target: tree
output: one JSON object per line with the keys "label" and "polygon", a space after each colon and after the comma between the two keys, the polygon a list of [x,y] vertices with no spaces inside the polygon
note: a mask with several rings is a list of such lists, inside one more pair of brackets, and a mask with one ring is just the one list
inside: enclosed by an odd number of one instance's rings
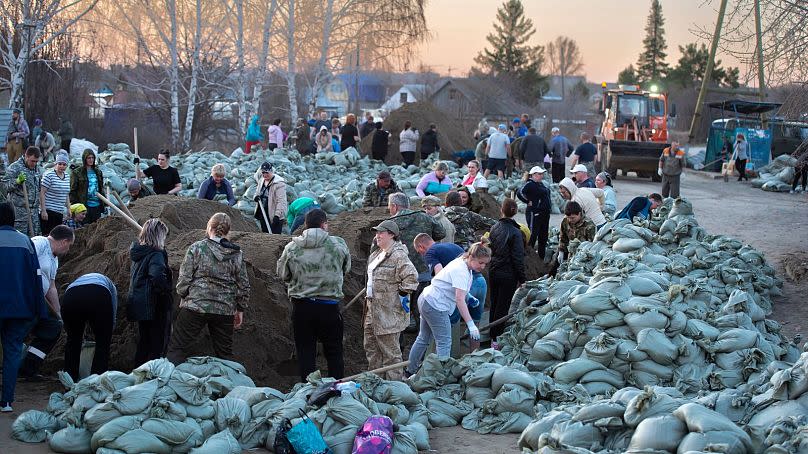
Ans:
{"label": "tree", "polygon": [[637,64],[637,75],[639,82],[646,83],[658,82],[666,75],[669,65],[665,62],[667,46],[664,35],[664,19],[662,15],[662,10],[659,0],[652,0],[651,6],[645,29],[646,35],[643,41],[644,50],[639,56]]}
{"label": "tree", "polygon": [[[706,71],[707,64],[709,57],[709,52],[705,44],[690,43],[684,46],[678,46],[682,55],[679,60],[677,66],[670,70],[667,79],[669,82],[678,83],[684,88],[700,84]],[[713,82],[734,88],[738,88],[739,69],[730,67],[726,69],[721,67],[721,60],[716,59],[711,78]]]}
{"label": "tree", "polygon": [[66,2],[59,0],[2,0],[0,4],[0,71],[0,90],[6,89],[10,90],[9,107],[21,107],[23,100],[23,89],[27,67],[33,56],[65,34],[95,6],[98,0],[77,0]]}
{"label": "tree", "polygon": [[555,40],[550,42],[546,47],[551,70],[552,74],[558,74],[561,78],[561,96],[563,100],[566,95],[565,82],[566,76],[578,74],[584,66],[579,48],[575,40],[564,36],[559,36]]}
{"label": "tree", "polygon": [[636,71],[633,65],[629,65],[629,66],[622,70],[618,75],[617,80],[618,84],[635,84],[639,83],[637,76]]}
{"label": "tree", "polygon": [[508,0],[497,10],[497,21],[494,25],[495,33],[488,34],[486,38],[492,49],[486,48],[475,57],[475,62],[480,65],[487,74],[502,77],[511,78],[522,82],[531,94],[537,92],[546,78],[540,72],[544,63],[544,46],[532,46],[527,43],[536,31],[531,19],[525,18],[523,5],[520,0]]}

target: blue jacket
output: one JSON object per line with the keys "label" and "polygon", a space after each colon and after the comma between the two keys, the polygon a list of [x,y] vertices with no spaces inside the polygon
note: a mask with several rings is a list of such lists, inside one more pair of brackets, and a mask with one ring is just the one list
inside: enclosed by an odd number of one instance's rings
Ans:
{"label": "blue jacket", "polygon": [[32,319],[38,317],[44,318],[48,316],[48,311],[44,298],[44,293],[42,287],[41,272],[34,245],[28,237],[7,226],[0,226],[0,267],[3,271],[0,276],[0,319]]}
{"label": "blue jacket", "polygon": [[633,220],[636,216],[644,219],[648,218],[651,205],[651,201],[646,197],[639,196],[631,200],[615,218],[616,219],[624,219]]}
{"label": "blue jacket", "polygon": [[246,141],[263,141],[264,137],[260,130],[260,125],[258,124],[259,116],[254,114],[249,124],[246,136]]}
{"label": "blue jacket", "polygon": [[[210,176],[201,183],[198,193],[197,198],[201,199],[214,200],[217,190],[215,183],[212,176]],[[221,183],[224,189],[229,205],[232,206],[237,203],[233,193],[231,184],[227,179],[223,179]]]}

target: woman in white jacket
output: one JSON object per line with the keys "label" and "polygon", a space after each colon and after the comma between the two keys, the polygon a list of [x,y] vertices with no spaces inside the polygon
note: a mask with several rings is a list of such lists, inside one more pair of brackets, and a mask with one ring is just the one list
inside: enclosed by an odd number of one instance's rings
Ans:
{"label": "woman in white jacket", "polygon": [[604,199],[604,194],[603,190],[595,188],[578,188],[572,180],[567,177],[562,180],[559,184],[559,189],[562,197],[566,200],[571,200],[580,204],[586,217],[590,219],[599,228],[607,222],[601,210],[601,206],[598,199]]}
{"label": "woman in white jacket", "polygon": [[409,120],[404,122],[404,129],[400,134],[400,140],[399,149],[403,159],[404,167],[406,167],[414,163],[414,160],[419,134],[416,128],[412,128],[412,124]]}

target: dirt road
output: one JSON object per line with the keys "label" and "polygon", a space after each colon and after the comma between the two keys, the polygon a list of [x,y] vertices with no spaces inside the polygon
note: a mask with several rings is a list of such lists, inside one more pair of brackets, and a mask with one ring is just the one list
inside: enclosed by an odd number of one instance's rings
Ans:
{"label": "dirt road", "polygon": [[[732,235],[763,252],[769,262],[786,281],[783,290],[783,296],[775,300],[775,310],[772,318],[780,322],[786,335],[808,334],[808,308],[806,298],[808,283],[805,273],[797,283],[784,278],[783,261],[797,256],[797,263],[805,263],[808,257],[808,194],[795,195],[766,192],[751,188],[750,184],[708,179],[688,173],[683,178],[681,194],[692,202],[699,222],[710,233]],[[457,427],[430,431],[430,440],[434,451],[444,453],[488,452],[492,454],[518,452],[516,444],[517,435],[481,435]],[[27,445],[10,440],[10,427],[14,417],[26,409],[45,407],[49,393],[59,390],[56,382],[43,384],[19,383],[14,413],[0,415],[0,453],[49,453],[47,445]],[[646,180],[626,177],[615,180],[619,209],[633,197],[659,191],[659,185]],[[560,215],[554,215],[550,225],[559,225],[562,219]]]}

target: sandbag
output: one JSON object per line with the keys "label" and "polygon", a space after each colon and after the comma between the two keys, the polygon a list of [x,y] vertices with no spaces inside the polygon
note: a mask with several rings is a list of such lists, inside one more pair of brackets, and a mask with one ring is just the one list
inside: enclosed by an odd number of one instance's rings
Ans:
{"label": "sandbag", "polygon": [[607,333],[602,333],[587,342],[584,347],[584,353],[583,357],[587,358],[607,366],[611,363],[617,349],[617,341]]}
{"label": "sandbag", "polygon": [[571,416],[569,413],[555,410],[548,413],[539,419],[531,422],[522,432],[519,438],[518,443],[519,448],[527,448],[531,450],[538,450],[538,442],[539,438],[542,434],[549,433],[556,424],[562,422],[570,420]]}
{"label": "sandbag", "polygon": [[476,408],[482,408],[484,403],[488,400],[494,398],[496,394],[490,388],[476,387],[466,387],[464,394],[464,399],[472,404]]}
{"label": "sandbag", "polygon": [[[198,428],[188,424],[186,422],[154,418],[146,419],[142,424],[142,429],[156,436],[161,441],[172,446],[181,445],[187,443],[196,435]],[[201,430],[199,434],[201,437]]]}
{"label": "sandbag", "polygon": [[577,314],[594,316],[599,312],[615,308],[610,293],[600,289],[595,288],[589,290],[585,293],[576,296],[569,301],[569,305]]}
{"label": "sandbag", "polygon": [[640,422],[633,434],[629,446],[629,451],[634,452],[656,450],[660,451],[675,452],[682,439],[688,432],[687,427],[682,421],[671,415],[661,415],[647,418]]}
{"label": "sandbag", "polygon": [[693,403],[686,403],[675,410],[672,414],[684,422],[690,432],[700,432],[704,434],[710,432],[725,432],[733,434],[733,437],[740,441],[747,450],[751,452],[753,448],[751,439],[748,434],[741,429],[726,417],[701,405]]}
{"label": "sandbag", "polygon": [[497,414],[505,412],[518,412],[526,414],[530,416],[534,415],[534,408],[536,397],[534,391],[527,392],[521,385],[509,383],[502,386],[494,401],[496,402],[495,413]]}
{"label": "sandbag", "polygon": [[712,351],[719,353],[723,353],[754,347],[758,341],[759,336],[759,332],[738,328],[734,328],[721,333],[712,345]]}
{"label": "sandbag", "polygon": [[557,423],[550,431],[550,436],[567,445],[588,449],[595,449],[602,444],[603,439],[600,430],[592,424],[569,420]]}
{"label": "sandbag", "polygon": [[636,276],[629,276],[627,283],[631,289],[633,295],[638,296],[649,296],[663,291],[661,286],[652,280],[644,277]]}
{"label": "sandbag", "polygon": [[[154,379],[121,389],[115,392],[110,396],[109,400],[113,405],[114,408],[124,415],[132,415],[144,412],[149,406],[157,391],[159,383],[157,379]],[[143,367],[150,363],[145,363]]]}
{"label": "sandbag", "polygon": [[650,356],[657,363],[668,366],[672,365],[678,356],[678,349],[670,340],[662,330],[650,328],[647,328],[640,331],[637,335],[637,348]]}
{"label": "sandbag", "polygon": [[37,443],[45,441],[48,433],[54,433],[63,427],[60,422],[53,416],[44,412],[36,410],[28,410],[19,415],[14,421],[11,426],[11,437],[17,440],[28,443]]}
{"label": "sandbag", "polygon": [[507,383],[521,386],[525,389],[531,391],[536,389],[536,381],[529,373],[510,367],[501,367],[503,368],[496,369],[492,375],[491,382],[491,388],[495,393],[499,392],[503,385]]}
{"label": "sandbag", "polygon": [[643,313],[629,313],[625,315],[624,320],[634,334],[638,335],[640,331],[649,328],[664,330],[667,326],[669,321],[668,317],[656,310],[650,310]]}
{"label": "sandbag", "polygon": [[395,437],[392,448],[390,452],[392,454],[412,454],[417,452],[418,450],[415,440],[414,441],[412,432],[407,432],[399,431],[394,434]]}
{"label": "sandbag", "polygon": [[604,365],[590,359],[582,358],[577,358],[572,360],[557,364],[552,370],[550,375],[559,383],[567,384],[577,382],[580,377],[594,370],[606,369]]}
{"label": "sandbag", "polygon": [[430,451],[429,436],[428,431],[426,427],[419,423],[416,422],[409,425],[401,425],[399,430],[409,434],[411,438],[415,441],[418,451]]}
{"label": "sandbag", "polygon": [[451,427],[455,426],[466,416],[475,409],[472,405],[464,401],[456,401],[449,398],[440,397],[429,400],[426,404],[429,411],[429,423],[434,427]]}
{"label": "sandbag", "polygon": [[131,374],[134,378],[135,384],[138,384],[153,380],[157,380],[160,386],[165,385],[168,383],[175,368],[174,364],[169,361],[165,358],[160,358],[158,359],[150,360],[133,370]]}
{"label": "sandbag", "polygon": [[612,246],[612,250],[620,252],[631,252],[639,249],[645,246],[646,242],[644,240],[637,238],[619,238]]}
{"label": "sandbag", "polygon": [[667,395],[655,392],[653,388],[646,388],[644,391],[634,397],[628,402],[624,416],[624,420],[627,426],[635,429],[643,420],[653,416],[669,414],[679,406],[679,402]]}
{"label": "sandbag", "polygon": [[169,445],[161,441],[154,435],[142,429],[138,428],[124,433],[105,445],[105,447],[122,451],[128,454],[153,453],[156,454],[169,454],[171,450]]}
{"label": "sandbag", "polygon": [[106,423],[93,433],[91,440],[91,447],[94,451],[101,447],[105,446],[123,434],[132,430],[139,429],[141,425],[142,417],[136,416],[122,416]]}
{"label": "sandbag", "polygon": [[193,405],[202,405],[210,399],[212,393],[212,389],[209,384],[207,378],[200,378],[185,372],[176,369],[172,374],[168,382],[168,387],[175,391],[179,398],[188,404]]}
{"label": "sandbag", "polygon": [[492,433],[496,434],[513,433],[520,433],[530,424],[531,419],[528,415],[521,413],[510,413],[506,412],[497,415],[486,413],[481,409],[476,409],[463,418],[462,423],[462,427],[468,430],[473,430],[481,434],[485,434]]}
{"label": "sandbag", "polygon": [[720,452],[727,454],[746,454],[754,451],[750,451],[743,442],[734,432],[722,431],[711,431],[705,433],[695,432],[691,432],[682,439],[678,447],[678,452],[685,453],[704,452],[709,447],[713,446],[720,450]]}
{"label": "sandbag", "polygon": [[348,395],[346,396],[338,396],[330,398],[327,403],[323,406],[328,416],[341,423],[347,425],[352,425],[361,427],[372,414],[369,410],[352,396]]}
{"label": "sandbag", "polygon": [[201,447],[192,449],[189,453],[193,454],[240,454],[242,451],[238,442],[228,430],[222,430],[206,440]]}
{"label": "sandbag", "polygon": [[[323,435],[323,438],[329,448],[335,454],[351,454],[355,438],[359,427],[355,426],[346,426],[329,435]],[[411,426],[402,426],[402,432],[405,427],[413,427]]]}
{"label": "sandbag", "polygon": [[229,430],[234,437],[240,437],[244,428],[251,418],[251,409],[244,400],[225,397],[215,401],[215,423],[218,431]]}

